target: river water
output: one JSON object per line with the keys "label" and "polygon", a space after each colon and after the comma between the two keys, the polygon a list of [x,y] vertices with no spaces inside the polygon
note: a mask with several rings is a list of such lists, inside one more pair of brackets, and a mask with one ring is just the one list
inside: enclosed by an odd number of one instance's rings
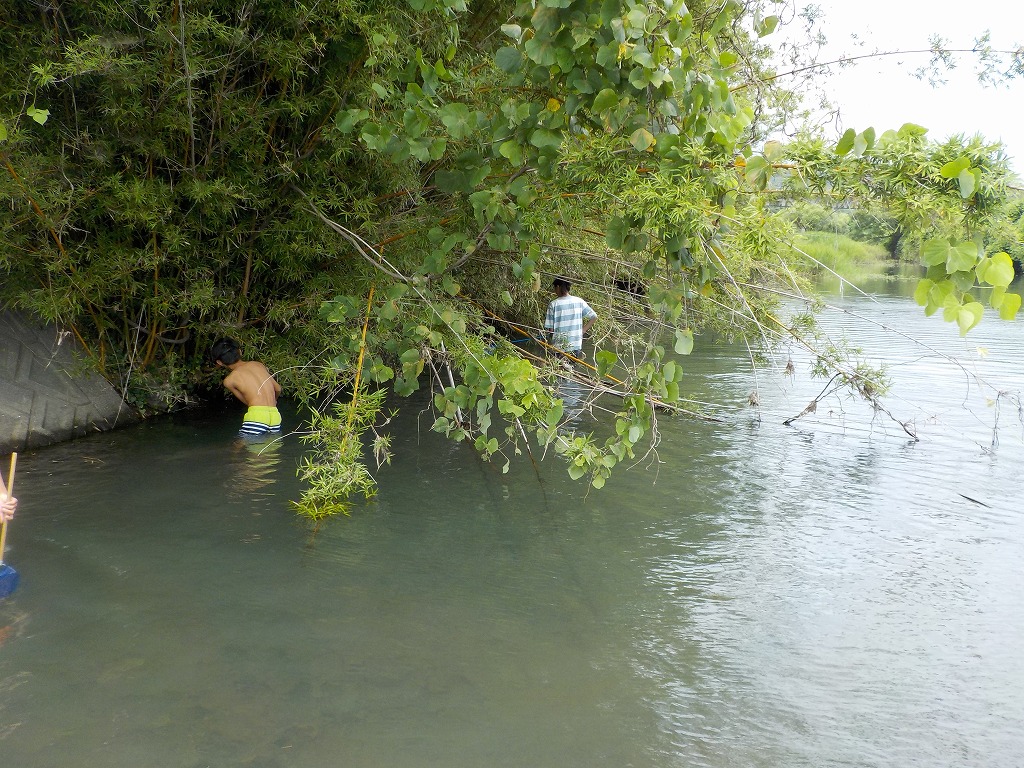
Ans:
{"label": "river water", "polygon": [[815,412],[784,427],[822,389],[800,348],[778,350],[772,366],[751,370],[745,347],[702,344],[686,362],[688,395],[708,403],[722,423],[662,417],[660,451],[596,492],[568,480],[557,461],[515,463],[507,475],[428,431],[433,418],[410,409],[395,423],[395,461],[378,472],[380,496],[325,526],[314,541],[287,505],[301,490],[294,473],[303,445],[294,436],[261,456],[232,443],[240,414],[189,414],[22,455],[18,473],[19,517],[10,525],[7,561],[21,572],[21,588],[0,605],[0,763],[4,768],[217,766],[572,767],[1015,766],[1024,763],[1024,520],[1017,503],[1024,458],[1024,431],[1018,407],[1024,376],[1021,324],[988,319],[967,338],[898,295],[848,296],[822,315],[823,329],[855,340],[870,363],[888,362],[895,386],[885,405],[921,438],[916,443],[888,416],[842,396],[827,397]]}

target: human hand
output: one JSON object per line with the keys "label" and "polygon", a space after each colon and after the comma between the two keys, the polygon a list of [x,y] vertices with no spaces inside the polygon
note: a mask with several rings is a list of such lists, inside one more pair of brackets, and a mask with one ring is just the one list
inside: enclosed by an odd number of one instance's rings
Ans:
{"label": "human hand", "polygon": [[18,504],[17,498],[10,496],[4,492],[0,492],[0,522],[5,522],[13,518],[15,512]]}

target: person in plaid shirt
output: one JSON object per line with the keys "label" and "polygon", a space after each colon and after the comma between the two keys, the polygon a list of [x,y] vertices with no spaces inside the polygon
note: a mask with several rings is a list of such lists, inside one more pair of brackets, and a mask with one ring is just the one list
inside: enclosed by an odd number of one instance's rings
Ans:
{"label": "person in plaid shirt", "polygon": [[553,289],[557,296],[548,306],[544,326],[551,344],[567,354],[578,357],[581,353],[583,336],[595,322],[597,315],[591,307],[581,298],[570,295],[571,283],[560,276],[553,281]]}

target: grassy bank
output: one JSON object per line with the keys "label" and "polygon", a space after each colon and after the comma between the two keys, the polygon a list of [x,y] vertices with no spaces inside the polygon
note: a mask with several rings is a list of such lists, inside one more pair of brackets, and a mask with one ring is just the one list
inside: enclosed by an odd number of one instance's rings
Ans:
{"label": "grassy bank", "polygon": [[800,233],[794,241],[793,246],[799,258],[804,260],[811,272],[825,278],[834,273],[851,282],[855,283],[866,278],[877,277],[884,274],[891,265],[891,259],[884,248],[878,244],[865,243],[837,233],[814,231]]}

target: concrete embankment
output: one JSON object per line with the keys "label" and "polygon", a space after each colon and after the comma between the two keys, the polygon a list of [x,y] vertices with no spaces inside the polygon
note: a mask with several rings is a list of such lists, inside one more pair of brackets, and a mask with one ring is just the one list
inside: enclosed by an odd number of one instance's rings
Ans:
{"label": "concrete embankment", "polygon": [[23,314],[11,311],[0,311],[0,454],[47,445],[137,421],[137,414],[104,378],[90,369],[84,351],[71,334],[51,325],[44,325]]}

